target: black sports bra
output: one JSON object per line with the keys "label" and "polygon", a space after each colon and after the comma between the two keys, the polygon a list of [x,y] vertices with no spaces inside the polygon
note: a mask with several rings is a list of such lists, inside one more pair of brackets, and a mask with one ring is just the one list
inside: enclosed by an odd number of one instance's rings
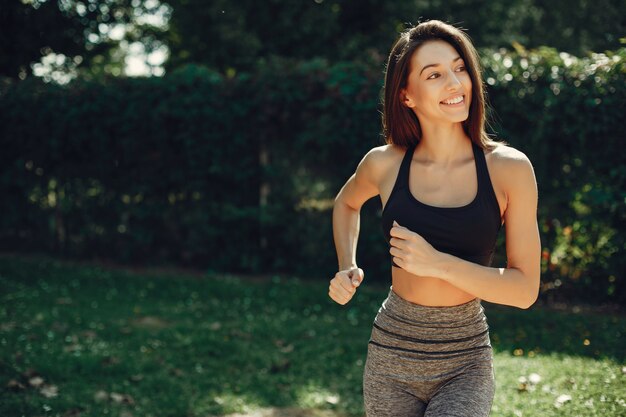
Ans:
{"label": "black sports bra", "polygon": [[[385,237],[389,244],[391,230],[394,219],[401,225],[419,234],[438,250],[481,265],[490,266],[493,258],[497,236],[502,225],[499,205],[489,175],[483,150],[479,146],[472,142],[478,187],[477,194],[472,202],[462,207],[436,207],[420,202],[411,194],[408,184],[411,163],[416,145],[409,146],[405,154],[395,184],[382,213],[382,226]],[[392,265],[397,267],[392,259]]]}

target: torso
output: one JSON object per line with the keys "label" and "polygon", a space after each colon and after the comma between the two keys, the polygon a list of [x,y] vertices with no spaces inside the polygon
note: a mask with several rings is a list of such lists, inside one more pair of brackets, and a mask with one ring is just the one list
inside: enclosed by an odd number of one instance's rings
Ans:
{"label": "torso", "polygon": [[[466,205],[473,200],[477,192],[477,177],[473,157],[471,157],[456,166],[444,171],[430,168],[413,159],[411,163],[409,184],[411,194],[423,203],[438,207],[458,207]],[[471,301],[476,297],[438,278],[426,276],[417,276],[397,267],[392,267],[392,281],[393,291],[401,297],[413,303],[428,306],[450,306],[462,304]],[[393,145],[387,145],[385,152],[389,154],[388,167],[379,185],[380,198],[384,209],[393,189],[406,149]],[[493,154],[497,149],[490,151],[484,151],[487,166],[500,211],[500,217],[504,219],[504,213],[506,209],[506,195],[502,181],[504,176],[498,174],[498,167]]]}

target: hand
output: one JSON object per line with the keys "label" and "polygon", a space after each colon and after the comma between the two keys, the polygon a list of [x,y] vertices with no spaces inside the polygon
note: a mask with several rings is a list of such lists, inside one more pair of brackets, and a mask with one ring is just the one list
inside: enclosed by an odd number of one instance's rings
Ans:
{"label": "hand", "polygon": [[390,253],[393,257],[393,261],[400,267],[410,273],[422,276],[437,276],[437,263],[442,253],[438,251],[421,236],[394,221],[390,233],[391,236],[390,241]]}
{"label": "hand", "polygon": [[364,271],[358,267],[354,267],[349,269],[337,272],[334,278],[330,281],[329,292],[329,297],[339,304],[344,305],[349,302],[355,293],[357,288],[361,283],[364,277]]}

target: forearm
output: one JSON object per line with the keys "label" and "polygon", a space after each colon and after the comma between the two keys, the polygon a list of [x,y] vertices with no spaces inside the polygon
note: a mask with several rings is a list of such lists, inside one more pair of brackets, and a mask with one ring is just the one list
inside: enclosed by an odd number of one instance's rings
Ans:
{"label": "forearm", "polygon": [[539,281],[526,276],[522,270],[515,268],[500,268],[488,267],[470,262],[464,260],[449,254],[442,253],[438,267],[438,277],[463,290],[483,300],[494,303],[513,306],[524,309],[530,307],[536,300],[539,291],[531,283]]}
{"label": "forearm", "polygon": [[339,270],[344,270],[357,265],[356,262],[356,255],[357,245],[360,227],[360,211],[355,210],[339,200],[336,199],[333,210],[333,234],[335,246],[337,254]]}

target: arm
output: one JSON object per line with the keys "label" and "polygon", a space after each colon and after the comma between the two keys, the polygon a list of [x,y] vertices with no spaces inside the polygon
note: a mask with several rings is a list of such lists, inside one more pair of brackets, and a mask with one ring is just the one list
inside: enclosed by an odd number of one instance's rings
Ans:
{"label": "arm", "polygon": [[333,235],[338,257],[339,271],[330,282],[329,289],[329,297],[341,305],[345,305],[354,295],[364,276],[363,271],[357,267],[356,258],[356,252],[360,222],[360,209],[364,202],[379,193],[376,172],[376,168],[379,164],[375,163],[376,153],[375,148],[362,159],[356,171],[344,185],[335,199],[335,204],[333,210]]}
{"label": "arm", "polygon": [[507,152],[511,156],[501,157],[499,163],[499,177],[505,178],[505,190],[507,198],[507,205],[505,211],[507,264],[507,268],[498,268],[488,267],[466,261],[452,255],[437,251],[420,235],[400,226],[394,226],[391,231],[393,246],[390,251],[398,265],[409,272],[418,275],[437,277],[479,298],[489,302],[527,308],[533,304],[538,296],[540,280],[540,240],[536,216],[538,193],[533,168],[527,157],[519,151],[512,150]]}
{"label": "arm", "polygon": [[336,197],[333,212],[333,236],[338,258],[339,270],[344,270],[356,266],[356,252],[360,226],[360,209],[367,200],[379,194],[377,178],[377,165],[376,161],[378,148],[374,148],[364,156],[353,175],[349,178]]}

